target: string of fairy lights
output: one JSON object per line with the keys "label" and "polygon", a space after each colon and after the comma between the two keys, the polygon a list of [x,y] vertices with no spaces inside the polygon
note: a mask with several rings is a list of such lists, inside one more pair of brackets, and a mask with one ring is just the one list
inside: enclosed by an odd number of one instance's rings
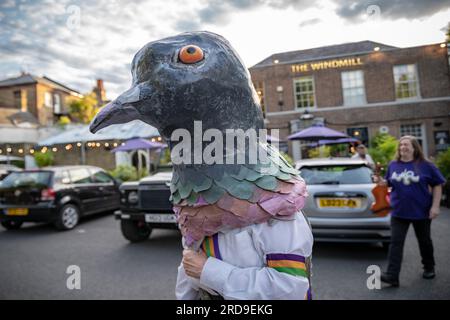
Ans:
{"label": "string of fairy lights", "polygon": [[[28,154],[32,155],[37,152],[46,153],[50,151],[54,153],[76,150],[81,149],[82,145],[81,141],[76,143],[68,143],[63,147],[49,146],[35,147],[25,148],[24,146],[16,147],[8,146],[4,147],[0,147],[0,155],[11,154],[21,154],[25,155]],[[124,145],[124,142],[101,142],[91,141],[85,143],[86,147],[92,149],[97,149],[102,147],[107,148],[115,148],[120,145]],[[156,137],[151,139],[152,142],[162,142],[162,137]]]}

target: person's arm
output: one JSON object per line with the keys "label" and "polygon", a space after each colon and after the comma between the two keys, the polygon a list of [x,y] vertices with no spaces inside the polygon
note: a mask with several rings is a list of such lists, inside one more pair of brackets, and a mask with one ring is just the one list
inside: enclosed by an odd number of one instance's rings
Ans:
{"label": "person's arm", "polygon": [[281,299],[302,300],[306,298],[310,287],[304,259],[311,254],[313,240],[309,227],[302,216],[293,221],[280,221],[270,228],[266,223],[261,229],[261,234],[253,233],[254,243],[260,243],[267,262],[267,266],[259,267],[241,268],[212,257],[203,260],[200,254],[193,251],[187,251],[183,257],[187,275],[194,277],[199,277],[201,285],[211,288],[228,300],[238,299],[247,300],[266,300]]}
{"label": "person's arm", "polygon": [[440,213],[440,205],[442,194],[442,185],[437,185],[433,187],[432,188],[432,206],[430,210],[429,215],[430,219],[433,219],[437,217]]}
{"label": "person's arm", "polygon": [[388,181],[390,173],[389,167],[388,165],[387,171],[384,178],[382,177],[384,176],[374,174],[373,177],[373,182],[379,185],[380,186],[388,186]]}
{"label": "person's arm", "polygon": [[239,268],[214,258],[209,257],[200,278],[201,283],[211,288],[222,295],[226,300],[273,300],[277,299],[290,300],[301,300],[305,299],[309,288],[309,282],[307,277],[280,272],[273,268],[267,267],[255,268]]}
{"label": "person's arm", "polygon": [[179,300],[197,300],[199,299],[199,295],[198,288],[195,288],[192,284],[192,280],[187,276],[183,266],[182,262],[178,268],[178,273],[175,291],[176,298]]}
{"label": "person's arm", "polygon": [[434,219],[439,215],[440,211],[440,203],[442,195],[442,186],[446,181],[442,174],[436,166],[432,163],[428,163],[431,173],[430,185],[432,189],[432,205],[430,209],[429,216],[430,219]]}

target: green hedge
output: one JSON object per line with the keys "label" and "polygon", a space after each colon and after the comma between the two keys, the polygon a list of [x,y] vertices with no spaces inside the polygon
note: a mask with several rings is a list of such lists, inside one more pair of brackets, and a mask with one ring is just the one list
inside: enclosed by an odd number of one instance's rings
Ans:
{"label": "green hedge", "polygon": [[34,155],[34,157],[36,164],[40,167],[50,166],[54,164],[54,156],[53,152],[49,151],[48,151],[44,153],[40,152],[36,152]]}

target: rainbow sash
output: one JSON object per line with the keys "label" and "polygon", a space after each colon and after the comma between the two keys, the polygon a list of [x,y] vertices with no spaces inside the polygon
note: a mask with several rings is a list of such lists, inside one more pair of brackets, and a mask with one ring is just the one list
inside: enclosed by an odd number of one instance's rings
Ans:
{"label": "rainbow sash", "polygon": [[[309,279],[309,267],[307,267],[307,262],[305,257],[299,255],[291,254],[267,254],[267,266],[272,268],[280,272],[286,273],[295,276],[300,276],[305,277]],[[309,286],[308,290],[305,296],[305,300],[312,300],[311,286]]]}
{"label": "rainbow sash", "polygon": [[308,277],[308,274],[305,263],[305,257],[299,255],[289,254],[267,254],[267,266],[273,268],[278,271],[290,274],[295,276],[299,276]]}
{"label": "rainbow sash", "polygon": [[201,247],[204,253],[209,257],[214,257],[220,260],[222,260],[222,259],[219,248],[218,239],[218,233],[217,233],[212,236],[206,236],[204,240]]}

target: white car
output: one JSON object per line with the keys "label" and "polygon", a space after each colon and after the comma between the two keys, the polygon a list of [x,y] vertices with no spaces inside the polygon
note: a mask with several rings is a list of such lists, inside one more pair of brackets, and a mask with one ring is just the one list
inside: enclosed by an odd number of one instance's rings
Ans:
{"label": "white car", "polygon": [[374,201],[372,190],[375,185],[372,180],[373,172],[364,161],[347,158],[323,158],[319,159],[308,159],[297,162],[296,167],[306,182],[309,195],[304,208],[304,212],[308,217],[312,227],[315,241],[346,242],[381,242],[386,250],[391,238],[390,223],[390,214],[380,216],[371,211],[371,206]]}

